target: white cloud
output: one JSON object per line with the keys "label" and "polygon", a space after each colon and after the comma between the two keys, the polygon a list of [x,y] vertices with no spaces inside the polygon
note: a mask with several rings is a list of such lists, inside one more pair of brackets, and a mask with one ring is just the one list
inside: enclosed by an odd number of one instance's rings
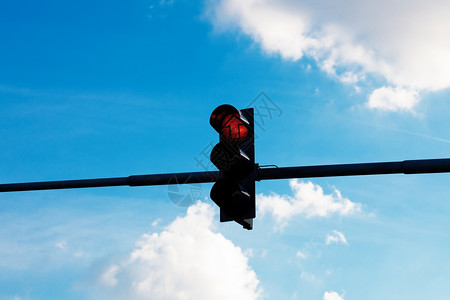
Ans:
{"label": "white cloud", "polygon": [[294,194],[293,196],[285,195],[280,195],[273,193],[269,195],[265,195],[261,194],[257,195],[257,205],[259,214],[263,215],[269,213],[273,215],[280,227],[284,227],[293,216],[299,215],[303,215],[308,218],[313,217],[328,217],[332,215],[347,215],[361,211],[361,204],[353,202],[341,195],[340,191],[335,188],[332,194],[325,194],[321,187],[310,182],[305,182],[294,179],[289,181],[291,189]]}
{"label": "white cloud", "polygon": [[163,219],[159,218],[157,219],[151,223],[152,228],[153,227],[157,227],[162,221],[162,220]]}
{"label": "white cloud", "polygon": [[410,110],[419,101],[419,92],[440,90],[450,87],[450,2],[445,0],[428,1],[424,0],[409,1],[371,0],[360,1],[344,0],[338,2],[331,0],[308,1],[304,0],[210,0],[207,6],[207,14],[217,30],[237,30],[249,36],[269,54],[278,54],[283,58],[289,60],[298,60],[305,56],[313,58],[324,72],[339,79],[344,83],[361,85],[368,77],[383,81],[393,88],[386,88],[398,95],[387,99],[385,90],[382,103],[375,101],[377,94],[369,103],[369,107],[376,109],[391,110]]}
{"label": "white cloud", "polygon": [[115,265],[112,265],[101,275],[100,280],[101,284],[112,287],[116,286],[118,281],[117,282],[116,276],[119,270],[119,266]]}
{"label": "white cloud", "polygon": [[306,259],[307,257],[307,256],[303,251],[299,250],[298,250],[296,254],[296,256],[300,258],[301,259]]}
{"label": "white cloud", "polygon": [[247,258],[241,249],[228,240],[222,235],[213,231],[212,227],[215,222],[213,208],[208,204],[199,202],[188,208],[186,216],[177,218],[161,232],[143,235],[128,259],[119,263],[113,263],[103,271],[98,281],[98,291],[107,295],[107,299],[253,299],[257,299],[260,293],[259,282],[254,271],[249,267]]}
{"label": "white cloud", "polygon": [[262,252],[261,257],[264,257],[262,258],[266,257],[267,253],[268,255],[269,250],[268,249],[264,249]]}
{"label": "white cloud", "polygon": [[248,248],[250,249],[246,249],[244,252],[243,250],[243,253],[247,258],[250,258],[254,256],[254,252],[252,248]]}
{"label": "white cloud", "polygon": [[283,58],[287,59],[296,60],[301,58],[307,48],[311,47],[315,39],[307,37],[308,23],[306,14],[299,11],[290,11],[289,9],[281,7],[278,3],[271,1],[258,1],[252,0],[248,1],[230,0],[228,1],[212,1],[213,5],[210,8],[209,13],[216,28],[220,30],[225,30],[231,28],[238,28],[262,45],[264,50],[270,53],[279,53]]}
{"label": "white cloud", "polygon": [[65,241],[63,240],[55,244],[55,247],[62,250],[65,250],[67,246]]}
{"label": "white cloud", "polygon": [[323,300],[344,300],[343,296],[339,295],[337,292],[331,291],[333,292],[325,292],[323,298]]}
{"label": "white cloud", "polygon": [[375,89],[370,96],[367,104],[370,108],[374,108],[382,110],[393,111],[413,111],[413,107],[420,101],[418,92],[414,90],[410,90],[402,88],[382,87],[381,88]]}
{"label": "white cloud", "polygon": [[348,243],[344,234],[343,233],[336,230],[333,230],[333,233],[326,236],[326,240],[325,241],[327,245],[333,244],[334,243],[338,244],[341,243],[347,245],[348,245]]}

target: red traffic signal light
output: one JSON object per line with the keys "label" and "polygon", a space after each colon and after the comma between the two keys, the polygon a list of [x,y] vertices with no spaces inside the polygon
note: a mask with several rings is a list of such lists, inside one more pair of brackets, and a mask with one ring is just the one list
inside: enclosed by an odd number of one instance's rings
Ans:
{"label": "red traffic signal light", "polygon": [[213,149],[210,157],[212,162],[221,172],[222,177],[212,186],[210,197],[220,208],[220,222],[235,221],[247,229],[252,229],[252,222],[255,215],[255,192],[254,133],[254,113],[252,108],[239,110],[230,105],[226,104],[218,107],[212,112],[210,119],[211,126],[219,133],[220,141]]}
{"label": "red traffic signal light", "polygon": [[241,141],[247,137],[249,133],[248,128],[249,123],[241,114],[241,112],[231,105],[226,104],[220,106],[215,109],[211,115],[210,119],[210,123],[213,128],[220,134],[225,138],[230,141]]}

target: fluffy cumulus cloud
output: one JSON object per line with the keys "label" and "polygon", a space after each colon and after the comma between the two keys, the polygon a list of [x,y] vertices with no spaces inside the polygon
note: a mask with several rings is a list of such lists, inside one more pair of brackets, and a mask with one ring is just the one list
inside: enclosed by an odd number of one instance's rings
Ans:
{"label": "fluffy cumulus cloud", "polygon": [[369,97],[368,106],[372,108],[383,110],[390,110],[397,111],[401,110],[412,111],[414,106],[418,103],[419,96],[417,91],[402,88],[380,87],[382,88],[375,89]]}
{"label": "fluffy cumulus cloud", "polygon": [[336,292],[332,291],[333,292],[325,292],[323,298],[323,300],[344,300],[344,298]]}
{"label": "fluffy cumulus cloud", "polygon": [[144,235],[137,244],[134,250],[127,259],[115,263],[111,263],[101,271],[97,279],[96,291],[100,298],[117,299],[258,299],[260,293],[259,282],[254,271],[249,267],[247,259],[240,248],[236,246],[222,235],[213,231],[214,215],[212,207],[204,203],[198,202],[189,208],[186,215],[178,218],[165,228],[162,232]]}
{"label": "fluffy cumulus cloud", "polygon": [[321,187],[310,182],[299,181],[294,179],[290,181],[290,187],[294,196],[284,195],[280,195],[273,193],[269,195],[259,194],[257,197],[258,213],[262,215],[268,213],[272,214],[277,222],[281,227],[285,226],[290,219],[297,215],[302,215],[308,218],[313,217],[328,217],[332,215],[347,215],[361,211],[361,204],[353,202],[341,195],[340,191],[335,188],[331,194],[325,194]]}
{"label": "fluffy cumulus cloud", "polygon": [[450,2],[445,0],[423,0],[410,1],[370,0],[359,1],[347,0],[338,1],[328,0],[310,1],[302,0],[209,0],[206,13],[217,30],[236,30],[250,37],[268,53],[281,55],[284,59],[298,60],[305,56],[315,59],[319,67],[328,74],[348,84],[362,85],[369,77],[383,83],[371,93],[368,106],[375,109],[398,111],[407,110],[411,111],[420,99],[420,92],[441,90],[450,87],[450,7]]}

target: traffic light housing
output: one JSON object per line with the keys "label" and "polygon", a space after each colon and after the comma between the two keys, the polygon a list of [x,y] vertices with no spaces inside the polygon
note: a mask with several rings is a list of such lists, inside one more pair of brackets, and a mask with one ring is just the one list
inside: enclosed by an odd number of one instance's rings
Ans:
{"label": "traffic light housing", "polygon": [[212,112],[210,119],[211,126],[219,133],[220,139],[219,143],[212,149],[210,158],[212,163],[218,168],[221,173],[220,177],[213,186],[210,195],[211,199],[220,207],[220,222],[234,221],[240,224],[245,228],[250,230],[253,226],[253,218],[255,218],[255,168],[254,145],[254,113],[253,108],[239,110],[230,105],[226,104],[218,107]]}

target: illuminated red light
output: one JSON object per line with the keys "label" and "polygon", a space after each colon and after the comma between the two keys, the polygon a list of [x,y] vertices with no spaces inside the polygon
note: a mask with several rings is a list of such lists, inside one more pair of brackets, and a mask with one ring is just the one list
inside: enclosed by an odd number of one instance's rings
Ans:
{"label": "illuminated red light", "polygon": [[228,104],[224,104],[216,108],[211,115],[210,120],[210,124],[216,131],[220,133],[222,137],[232,142],[238,142],[244,140],[249,134],[247,126],[248,122],[241,115],[240,111],[234,107]]}
{"label": "illuminated red light", "polygon": [[233,113],[235,114],[227,115],[223,120],[222,127],[220,132],[222,136],[231,141],[238,141],[242,140],[246,138],[248,134],[248,130],[245,123],[243,121],[238,113]]}

